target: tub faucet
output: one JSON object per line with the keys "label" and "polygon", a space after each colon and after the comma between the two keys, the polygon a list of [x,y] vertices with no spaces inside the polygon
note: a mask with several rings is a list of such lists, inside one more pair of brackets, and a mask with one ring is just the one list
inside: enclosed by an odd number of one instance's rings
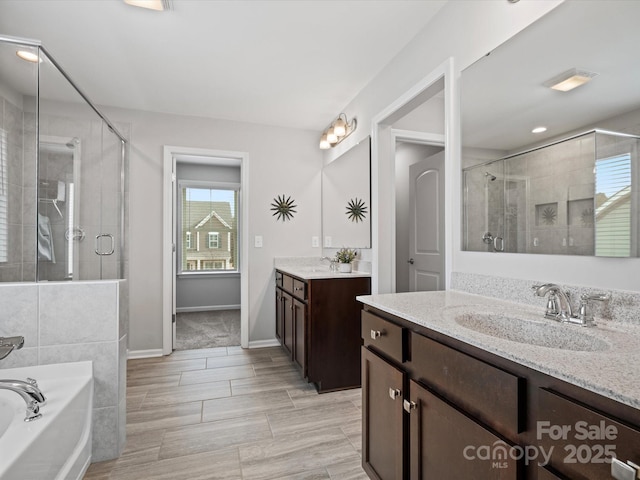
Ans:
{"label": "tub faucet", "polygon": [[0,389],[10,390],[16,393],[22,397],[26,404],[26,416],[24,420],[27,422],[35,420],[43,416],[39,412],[41,406],[46,403],[46,399],[44,395],[40,390],[35,379],[29,378],[25,381],[10,379],[0,379]]}
{"label": "tub faucet", "polygon": [[14,349],[17,350],[22,348],[24,344],[24,337],[20,336],[15,336],[13,337],[0,337],[0,360],[1,360],[8,356]]}

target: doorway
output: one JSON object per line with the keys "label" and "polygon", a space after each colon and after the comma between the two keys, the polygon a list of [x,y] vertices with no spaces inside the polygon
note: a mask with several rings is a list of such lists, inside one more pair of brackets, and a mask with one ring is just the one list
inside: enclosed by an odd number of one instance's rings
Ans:
{"label": "doorway", "polygon": [[248,343],[248,281],[246,256],[248,252],[248,243],[243,233],[247,231],[248,221],[247,214],[248,154],[240,152],[228,152],[180,147],[165,147],[165,156],[163,296],[163,355],[178,350],[238,345],[246,347]]}
{"label": "doorway", "polygon": [[395,175],[396,193],[395,197],[396,233],[396,292],[423,291],[440,290],[444,288],[444,262],[442,246],[444,242],[443,210],[444,198],[444,142],[433,139],[424,143],[415,137],[409,139],[406,135],[401,140],[396,139],[395,162]]}
{"label": "doorway", "polygon": [[[418,128],[410,126],[410,136],[415,136],[423,141],[436,140],[444,147],[443,190],[443,230],[442,253],[444,264],[443,284],[438,288],[447,289],[450,282],[452,262],[452,250],[453,230],[451,226],[452,212],[456,204],[455,200],[451,198],[452,186],[460,175],[456,173],[456,162],[452,154],[456,149],[454,144],[456,127],[452,113],[455,105],[453,60],[449,59],[373,118],[372,143],[372,188],[373,194],[372,208],[379,212],[373,220],[372,228],[373,238],[372,293],[391,293],[397,290],[397,264],[401,261],[398,257],[396,230],[396,201],[397,187],[394,181],[389,182],[388,178],[395,179],[396,157],[396,141],[402,138],[407,127],[402,122],[413,115],[419,117],[419,108],[439,95],[442,100],[441,117],[423,118],[423,124]],[[411,258],[404,257],[404,262]],[[440,132],[435,134],[426,132]]]}

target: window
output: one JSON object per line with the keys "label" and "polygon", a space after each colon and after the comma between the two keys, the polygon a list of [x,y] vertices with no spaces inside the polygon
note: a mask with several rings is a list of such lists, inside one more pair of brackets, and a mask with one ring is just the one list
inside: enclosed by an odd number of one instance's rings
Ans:
{"label": "window", "polygon": [[178,246],[180,273],[193,272],[235,272],[239,270],[238,262],[239,242],[238,227],[239,223],[238,214],[239,185],[188,181],[179,182],[179,231],[178,238],[182,239],[182,244]]}
{"label": "window", "polygon": [[218,232],[209,232],[208,235],[208,248],[212,249],[216,249],[220,248],[220,236]]}
{"label": "window", "polygon": [[597,256],[622,257],[627,257],[631,255],[631,241],[632,237],[631,228],[631,187],[632,181],[631,155],[628,153],[596,160],[595,169],[596,190],[595,233],[595,252]]}

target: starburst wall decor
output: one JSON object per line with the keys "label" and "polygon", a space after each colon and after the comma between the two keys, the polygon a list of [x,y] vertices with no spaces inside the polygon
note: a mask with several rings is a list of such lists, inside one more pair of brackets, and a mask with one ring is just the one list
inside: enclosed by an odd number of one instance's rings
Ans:
{"label": "starburst wall decor", "polygon": [[271,214],[277,218],[275,219],[284,221],[289,220],[293,218],[293,214],[297,212],[295,209],[297,206],[291,198],[290,196],[285,199],[285,195],[280,195],[282,196],[277,196],[271,204],[272,208],[270,209],[275,213]]}
{"label": "starburst wall decor", "polygon": [[367,207],[362,199],[355,198],[350,200],[346,208],[346,214],[351,221],[357,223],[365,220],[367,212]]}

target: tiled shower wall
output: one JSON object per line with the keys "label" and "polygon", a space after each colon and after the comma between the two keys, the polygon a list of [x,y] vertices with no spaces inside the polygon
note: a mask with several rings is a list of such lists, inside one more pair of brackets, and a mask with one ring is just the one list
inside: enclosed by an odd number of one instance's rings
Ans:
{"label": "tiled shower wall", "polygon": [[6,226],[0,232],[3,237],[0,243],[6,246],[6,251],[2,252],[3,258],[0,264],[0,282],[35,281],[35,184],[36,178],[35,155],[35,145],[30,148],[31,161],[24,161],[30,155],[25,155],[25,123],[22,109],[3,97],[0,97],[0,209],[0,215],[5,215]]}
{"label": "tiled shower wall", "polygon": [[0,284],[0,336],[22,335],[26,338],[24,347],[0,361],[0,369],[5,368],[92,360],[94,373],[93,436],[92,462],[101,461],[118,457],[124,447],[126,419],[126,363],[128,320],[127,283],[124,279],[90,282],[53,282],[10,284]]}

